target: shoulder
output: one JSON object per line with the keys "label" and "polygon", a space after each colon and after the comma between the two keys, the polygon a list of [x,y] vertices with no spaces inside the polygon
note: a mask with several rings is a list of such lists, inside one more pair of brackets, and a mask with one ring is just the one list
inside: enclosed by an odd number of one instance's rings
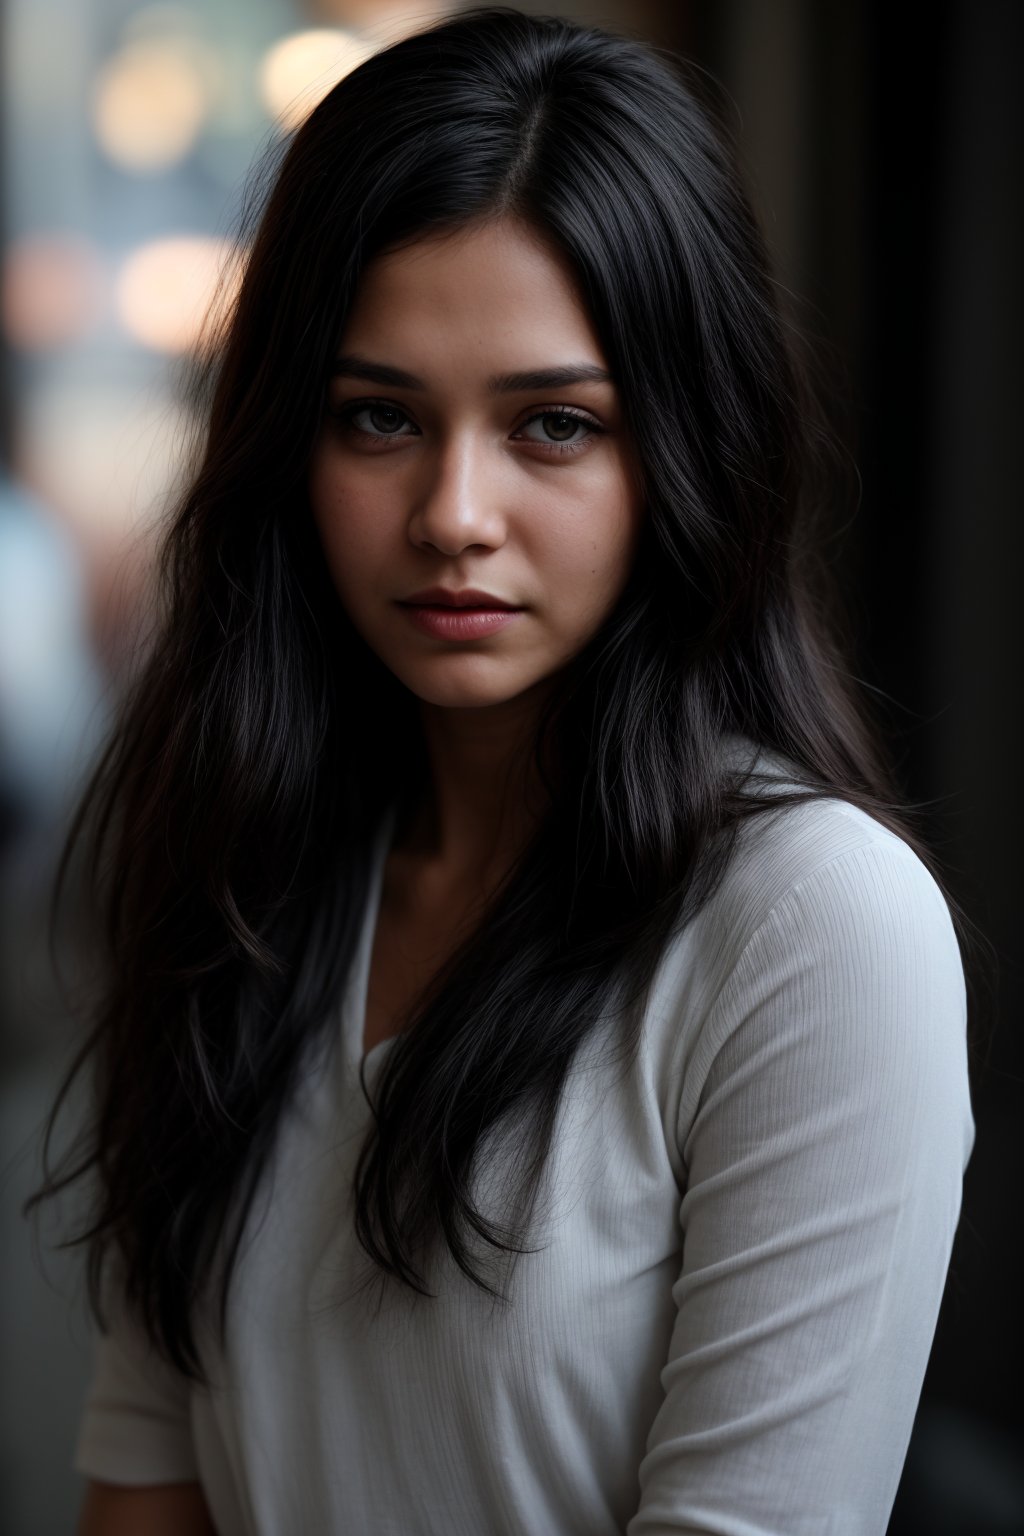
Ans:
{"label": "shoulder", "polygon": [[[706,905],[669,944],[657,982],[657,1015],[666,1033],[666,1069],[682,1094],[681,1115],[693,1113],[716,1061],[765,1049],[791,1051],[794,1062],[827,1056],[836,1071],[873,1070],[869,1063],[898,1056],[905,1067],[937,1063],[962,1075],[966,1028],[966,994],[960,950],[948,905],[932,873],[909,844],[864,811],[836,797],[822,797],[755,816],[741,825],[726,872]],[[775,785],[789,785],[784,763],[763,753],[757,765]]]}
{"label": "shoulder", "polygon": [[[797,936],[806,925],[823,926],[822,904],[857,921],[845,931],[852,942],[869,939],[872,930],[896,920],[899,927],[914,925],[938,939],[943,947],[956,940],[950,912],[939,885],[916,851],[902,838],[864,810],[836,796],[823,796],[758,814],[741,825],[725,875],[698,919],[699,926],[729,940],[721,959],[730,968],[767,920]],[[769,802],[795,785],[784,759],[763,750],[756,755],[757,794]]]}

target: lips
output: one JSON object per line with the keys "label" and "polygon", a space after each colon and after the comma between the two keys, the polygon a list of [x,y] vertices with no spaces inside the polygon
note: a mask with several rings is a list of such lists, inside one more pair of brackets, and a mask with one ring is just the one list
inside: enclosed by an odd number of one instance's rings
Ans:
{"label": "lips", "polygon": [[481,641],[517,622],[525,610],[492,593],[476,588],[453,589],[433,587],[421,590],[398,602],[414,627],[434,640],[448,643]]}
{"label": "lips", "polygon": [[481,610],[516,610],[518,606],[500,597],[482,590],[469,588],[457,591],[436,587],[420,590],[401,601],[404,606],[458,609],[471,608]]}

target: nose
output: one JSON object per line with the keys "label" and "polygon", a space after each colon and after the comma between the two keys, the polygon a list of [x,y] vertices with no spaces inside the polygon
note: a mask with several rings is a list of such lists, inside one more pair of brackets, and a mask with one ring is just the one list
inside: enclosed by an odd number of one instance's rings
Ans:
{"label": "nose", "polygon": [[506,541],[506,520],[500,511],[502,467],[495,460],[487,446],[468,432],[439,441],[435,451],[423,457],[423,478],[418,487],[409,521],[409,537],[418,547],[432,547],[448,556],[454,556],[470,548],[496,549]]}

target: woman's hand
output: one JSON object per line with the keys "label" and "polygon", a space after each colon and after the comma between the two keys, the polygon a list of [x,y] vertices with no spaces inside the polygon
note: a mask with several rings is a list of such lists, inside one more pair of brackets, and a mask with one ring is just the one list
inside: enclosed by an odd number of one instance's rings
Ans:
{"label": "woman's hand", "polygon": [[77,1536],[218,1536],[198,1481],[153,1486],[134,1487],[89,1481],[80,1514]]}

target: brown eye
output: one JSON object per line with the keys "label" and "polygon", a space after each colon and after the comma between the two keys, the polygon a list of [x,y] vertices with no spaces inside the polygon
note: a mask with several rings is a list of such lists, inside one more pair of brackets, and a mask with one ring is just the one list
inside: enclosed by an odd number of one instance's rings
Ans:
{"label": "brown eye", "polygon": [[[400,433],[396,430],[408,418],[402,410],[392,403],[384,401],[365,401],[353,403],[337,413],[344,424],[352,426],[354,430],[370,437],[389,437],[410,434]],[[356,419],[363,415],[369,423],[368,427],[357,424]]]}
{"label": "brown eye", "polygon": [[556,415],[550,415],[544,418],[546,431],[560,441],[564,440],[577,430],[579,425],[578,420],[564,413]]}
{"label": "brown eye", "polygon": [[[524,429],[538,422],[543,424],[544,437],[530,436],[527,441],[564,453],[574,452],[585,448],[593,437],[604,431],[595,421],[579,412],[566,410],[550,410],[533,414],[524,425]],[[583,436],[574,436],[582,431]]]}
{"label": "brown eye", "polygon": [[379,405],[366,408],[373,429],[388,433],[395,430],[401,421],[402,413],[392,406]]}

